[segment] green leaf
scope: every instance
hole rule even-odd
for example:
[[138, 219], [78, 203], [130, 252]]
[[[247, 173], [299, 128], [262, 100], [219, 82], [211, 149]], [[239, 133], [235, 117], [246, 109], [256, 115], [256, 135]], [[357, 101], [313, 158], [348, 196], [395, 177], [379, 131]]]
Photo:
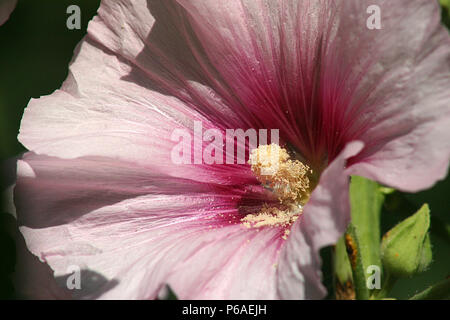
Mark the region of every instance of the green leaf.
[[383, 265], [388, 273], [395, 277], [409, 277], [424, 271], [428, 267], [432, 260], [432, 251], [428, 232], [430, 225], [430, 211], [428, 205], [425, 204], [417, 213], [401, 222], [385, 234], [383, 238], [381, 248]]
[[351, 177], [350, 194], [352, 222], [358, 238], [359, 247], [358, 249], [361, 256], [363, 270], [366, 281], [371, 274], [366, 272], [370, 266], [378, 266], [381, 271], [380, 243], [381, 239], [380, 228], [380, 215], [386, 192], [392, 192], [392, 189], [382, 188], [376, 182], [357, 176]]
[[449, 300], [450, 298], [450, 278], [439, 283], [434, 285], [423, 291], [413, 296], [410, 300]]

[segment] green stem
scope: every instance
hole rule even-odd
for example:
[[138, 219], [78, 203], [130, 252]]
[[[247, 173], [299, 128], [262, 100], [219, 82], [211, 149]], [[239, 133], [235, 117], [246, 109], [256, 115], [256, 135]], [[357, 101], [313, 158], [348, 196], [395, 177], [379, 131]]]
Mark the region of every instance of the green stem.
[[369, 291], [367, 287], [365, 274], [360, 252], [360, 248], [358, 238], [355, 227], [351, 224], [350, 224], [345, 235], [345, 243], [352, 270], [353, 283], [355, 291], [355, 298], [358, 300], [369, 300]]
[[[368, 273], [369, 268], [374, 266], [382, 268], [380, 253], [380, 245], [381, 241], [380, 228], [380, 219], [381, 211], [385, 197], [385, 193], [392, 191], [383, 190], [376, 182], [357, 176], [351, 176], [350, 193], [351, 211], [352, 221], [358, 241], [358, 251], [361, 258], [361, 262], [364, 273], [366, 287], [369, 276]], [[368, 289], [371, 296], [376, 290], [374, 289]]]

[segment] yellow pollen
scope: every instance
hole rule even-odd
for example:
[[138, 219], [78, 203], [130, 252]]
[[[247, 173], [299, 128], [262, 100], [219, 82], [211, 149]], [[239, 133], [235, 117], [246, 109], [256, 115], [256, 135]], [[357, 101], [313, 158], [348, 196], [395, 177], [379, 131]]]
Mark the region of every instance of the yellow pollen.
[[259, 146], [251, 152], [249, 162], [252, 171], [260, 182], [266, 187], [271, 190], [280, 202], [280, 206], [271, 206], [264, 204], [260, 211], [255, 214], [249, 214], [241, 220], [242, 224], [248, 228], [273, 227], [281, 227], [285, 228], [282, 238], [286, 240], [290, 232], [290, 227], [298, 218], [301, 214], [303, 205], [307, 202], [313, 186], [310, 180], [313, 174], [311, 168], [298, 160], [291, 160], [287, 151], [276, 144]]
[[284, 234], [282, 237], [284, 240], [287, 240], [287, 236], [288, 237], [290, 233], [290, 229], [285, 229]]
[[287, 151], [276, 144], [271, 144], [258, 147], [252, 151], [249, 162], [253, 172], [261, 183], [272, 190], [282, 204], [288, 204], [294, 202], [302, 205], [306, 203], [309, 197], [311, 190], [310, 176], [313, 174], [311, 168], [298, 160], [291, 160]]
[[246, 228], [257, 228], [270, 226], [287, 227], [289, 226], [298, 219], [299, 214], [301, 214], [301, 208], [284, 208], [270, 207], [265, 203], [260, 212], [256, 214], [249, 214], [245, 217], [240, 220]]

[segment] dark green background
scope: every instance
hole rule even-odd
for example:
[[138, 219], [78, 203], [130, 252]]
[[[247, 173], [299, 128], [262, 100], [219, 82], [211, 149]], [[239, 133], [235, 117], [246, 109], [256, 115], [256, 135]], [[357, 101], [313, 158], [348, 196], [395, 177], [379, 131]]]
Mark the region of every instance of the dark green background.
[[[60, 87], [67, 74], [68, 68], [75, 46], [83, 38], [88, 23], [98, 8], [99, 0], [20, 0], [16, 9], [7, 23], [0, 28], [0, 160], [12, 157], [25, 151], [16, 138], [24, 108], [30, 99], [49, 94]], [[448, 178], [431, 190], [414, 195], [406, 195], [413, 208], [418, 208], [423, 202], [429, 202], [433, 216], [440, 218], [432, 222], [432, 239], [434, 258], [434, 262], [430, 270], [415, 278], [400, 281], [394, 289], [394, 296], [398, 298], [406, 298], [415, 292], [450, 275], [450, 246], [448, 236], [442, 236], [441, 230], [443, 226], [449, 226], [450, 196], [450, 179]], [[0, 298], [14, 298], [14, 291], [7, 276], [14, 270], [14, 243], [4, 230], [0, 235]], [[72, 4], [80, 5], [82, 13], [82, 30], [67, 30], [66, 25], [66, 8]], [[383, 213], [382, 225], [385, 231], [403, 218], [401, 214]], [[443, 18], [446, 24], [450, 26], [450, 16], [443, 12]], [[0, 221], [4, 221], [7, 213], [0, 213]], [[0, 188], [5, 186], [0, 182]], [[326, 272], [327, 264], [324, 267]]]

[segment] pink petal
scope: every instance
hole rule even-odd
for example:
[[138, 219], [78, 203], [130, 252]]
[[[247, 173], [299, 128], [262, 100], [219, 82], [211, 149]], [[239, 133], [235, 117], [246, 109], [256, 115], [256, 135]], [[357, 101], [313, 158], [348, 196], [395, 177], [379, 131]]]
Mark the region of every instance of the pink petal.
[[[83, 156], [105, 156], [143, 163], [168, 162], [170, 154], [162, 152], [171, 149], [175, 143], [170, 141], [171, 132], [182, 123], [190, 124], [193, 115], [188, 116], [189, 111], [176, 99], [149, 90], [139, 85], [147, 80], [144, 74], [135, 72], [128, 81], [123, 79], [133, 68], [116, 57], [107, 53], [88, 40], [81, 44], [76, 61], [71, 67], [71, 74], [64, 84], [62, 89], [49, 96], [31, 101], [23, 117], [19, 139], [26, 147], [39, 153], [66, 158], [73, 158]], [[99, 70], [96, 66], [102, 66]]]
[[[255, 180], [244, 166], [213, 166], [201, 165], [193, 166], [175, 165], [171, 158], [171, 152], [178, 141], [172, 141], [171, 136], [175, 129], [184, 129], [192, 135], [194, 121], [202, 121], [204, 130], [214, 128], [222, 131], [228, 127], [224, 124], [233, 116], [221, 117], [221, 121], [213, 122], [191, 105], [183, 92], [189, 86], [218, 110], [224, 108], [224, 104], [216, 99], [209, 88], [192, 78], [187, 67], [173, 61], [167, 61], [162, 71], [159, 59], [166, 58], [181, 51], [167, 48], [167, 42], [159, 43], [160, 38], [167, 41], [165, 32], [170, 32], [153, 24], [150, 12], [141, 12], [142, 1], [136, 1], [123, 7], [126, 1], [105, 1], [100, 9], [99, 16], [90, 24], [89, 35], [79, 46], [76, 52], [76, 57], [70, 68], [70, 73], [62, 88], [51, 95], [32, 100], [24, 113], [19, 136], [21, 143], [33, 152], [68, 159], [86, 156], [100, 156], [138, 163], [158, 172], [164, 172], [173, 176], [204, 181], [220, 181], [226, 184], [233, 180], [250, 183]], [[127, 28], [121, 26], [113, 36], [109, 28], [110, 23], [116, 28], [120, 23], [112, 23], [118, 19], [123, 24], [138, 23], [133, 30], [138, 29], [141, 33], [133, 33]], [[119, 45], [126, 41], [120, 37], [124, 37], [135, 45], [133, 54], [145, 50], [140, 56], [132, 58], [129, 51], [124, 52]], [[150, 53], [145, 52], [147, 41], [144, 29], [151, 33], [150, 37], [157, 37]], [[169, 73], [176, 73], [179, 78], [175, 77], [166, 78]], [[181, 67], [172, 71], [173, 65]], [[163, 82], [169, 84], [160, 88]], [[169, 96], [165, 90], [172, 90]], [[194, 148], [191, 153], [195, 153], [198, 148]], [[102, 40], [106, 45], [97, 43]], [[182, 89], [178, 80], [183, 82]], [[164, 2], [156, 6], [165, 6]]]
[[245, 1], [234, 0], [223, 2], [196, 0], [192, 1], [178, 0], [189, 13], [196, 34], [211, 62], [229, 87], [232, 93], [238, 97], [241, 103], [232, 102], [233, 110], [238, 110], [242, 118], [247, 119], [255, 128], [279, 128], [281, 136], [299, 150], [310, 162], [317, 162], [321, 158], [324, 146], [318, 143], [317, 133], [321, 131], [320, 119], [314, 119], [320, 112], [315, 93], [317, 55], [321, 37], [330, 32], [326, 21], [332, 24], [334, 20], [331, 9], [336, 6], [331, 2], [305, 1]]
[[[313, 163], [334, 158], [349, 141], [360, 140], [366, 144], [366, 150], [350, 162], [356, 165], [353, 172], [406, 191], [417, 191], [428, 187], [446, 175], [450, 154], [450, 108], [450, 94], [448, 88], [450, 77], [450, 38], [447, 31], [440, 23], [440, 7], [436, 1], [419, 0], [379, 1], [375, 3], [371, 0], [329, 1], [231, 1], [223, 2], [196, 0], [178, 0], [190, 13], [196, 33], [211, 61], [246, 106], [266, 127], [274, 126], [282, 129], [282, 135]], [[382, 30], [369, 30], [366, 25], [368, 17], [367, 8], [375, 4], [381, 8]]]
[[[85, 274], [95, 274], [105, 280], [98, 288], [86, 278], [81, 282], [92, 289], [80, 298], [104, 298], [137, 299], [154, 298], [165, 283], [169, 283], [181, 298], [275, 298], [275, 263], [282, 240], [277, 229], [249, 230], [236, 221], [227, 221], [237, 213], [239, 203], [249, 194], [238, 187], [206, 184], [158, 175], [135, 165], [98, 158], [88, 158], [73, 160], [64, 160], [29, 154], [19, 162], [16, 203], [19, 215], [19, 220], [28, 248], [55, 271], [55, 276], [64, 279], [71, 265], [79, 266]], [[236, 272], [245, 277], [246, 283], [240, 276], [231, 277]]]
[[[150, 70], [136, 66], [135, 61], [130, 59], [130, 51], [136, 56], [145, 46], [145, 38], [153, 30], [154, 20], [147, 8], [146, 1], [135, 1], [131, 4], [126, 1], [103, 1], [98, 15], [90, 25], [89, 30], [90, 35], [77, 48], [74, 60], [70, 68], [70, 73], [62, 88], [52, 95], [32, 100], [26, 110], [22, 122], [19, 139], [28, 149], [38, 153], [70, 159], [83, 156], [103, 156], [141, 163], [164, 165], [170, 163], [170, 151], [176, 143], [170, 140], [172, 132], [177, 128], [192, 129], [194, 120], [202, 120], [207, 127], [207, 121], [179, 100], [162, 92], [150, 75], [151, 72], [155, 77], [165, 72], [155, 67], [155, 61], [150, 62]], [[110, 8], [114, 12], [108, 16], [122, 38], [116, 41], [127, 47], [127, 53], [121, 52], [115, 53], [110, 51], [111, 41], [115, 41], [117, 36], [111, 35], [112, 30], [104, 29], [102, 17]], [[110, 36], [104, 45], [98, 43], [96, 38]], [[138, 29], [135, 34], [130, 28]]]
[[448, 88], [450, 80], [450, 36], [441, 23], [439, 2], [425, 0], [385, 2], [379, 3], [382, 15], [382, 30], [368, 31], [364, 29], [366, 16], [355, 14], [362, 11], [374, 1], [358, 1], [358, 5], [346, 3], [347, 18], [341, 22], [340, 40], [334, 49], [337, 53], [334, 59], [344, 68], [355, 66], [355, 61], [367, 61], [366, 54], [370, 53], [369, 67], [357, 88], [358, 94], [353, 100], [348, 111], [353, 122], [351, 130], [366, 144], [365, 150], [351, 161], [353, 174], [364, 176], [405, 191], [414, 192], [431, 187], [438, 180], [446, 177], [450, 156], [450, 92]]
[[[190, 60], [189, 54], [179, 48], [185, 41], [180, 30], [175, 30], [167, 22], [170, 17], [160, 16], [159, 11], [165, 8], [165, 3], [156, 3], [139, 0], [131, 1], [103, 1], [98, 15], [89, 25], [88, 36], [78, 47], [74, 61], [70, 68], [70, 73], [62, 88], [52, 95], [32, 100], [26, 110], [22, 121], [19, 139], [28, 149], [40, 154], [69, 158], [84, 156], [106, 156], [148, 165], [163, 166], [170, 164], [170, 152], [176, 143], [170, 140], [172, 132], [177, 128], [192, 130], [194, 120], [202, 121], [205, 128], [241, 128], [239, 118], [216, 95], [204, 82], [208, 81], [202, 73], [203, 69]], [[212, 122], [204, 115], [216, 112], [220, 121]], [[156, 23], [152, 15], [155, 10], [160, 20]], [[193, 94], [203, 101], [192, 101]], [[184, 172], [172, 166], [170, 170]], [[234, 121], [235, 126], [224, 125]], [[147, 8], [147, 3], [157, 7]], [[207, 110], [201, 109], [203, 104]]]
[[[278, 229], [248, 230], [240, 224], [230, 229], [234, 229], [234, 233], [230, 230], [231, 234], [221, 238], [215, 242], [205, 245], [197, 252], [178, 265], [167, 281], [181, 299], [271, 299], [279, 299], [276, 289], [276, 271], [279, 252], [282, 241]], [[182, 245], [177, 250], [185, 250]]]
[[103, 1], [96, 17], [89, 26], [88, 32], [90, 37], [131, 64], [137, 69], [143, 71], [151, 84], [150, 89], [165, 92], [180, 99], [192, 109], [197, 111], [217, 125], [222, 123], [224, 128], [232, 128], [247, 127], [251, 124], [242, 119], [240, 111], [233, 108], [237, 100], [232, 93], [208, 60], [189, 23], [186, 12], [173, 0], [163, 1], [146, 1], [108, 0]]

